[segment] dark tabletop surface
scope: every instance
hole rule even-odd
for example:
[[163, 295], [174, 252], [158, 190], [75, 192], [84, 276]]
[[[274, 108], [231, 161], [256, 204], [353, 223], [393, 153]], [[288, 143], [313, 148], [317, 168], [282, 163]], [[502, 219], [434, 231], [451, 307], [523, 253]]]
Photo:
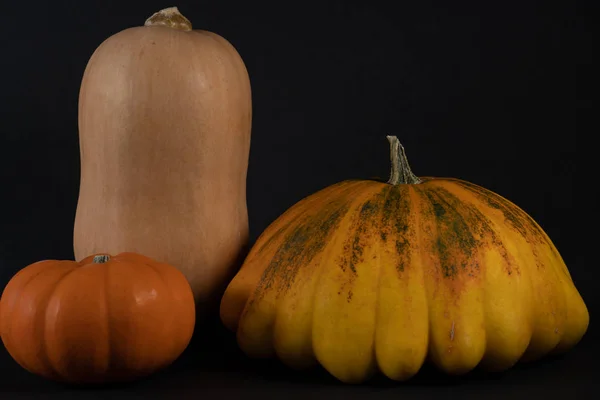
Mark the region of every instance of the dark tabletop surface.
[[312, 370], [301, 373], [290, 370], [275, 360], [249, 360], [238, 350], [233, 335], [211, 322], [212, 331], [197, 334], [184, 354], [170, 367], [147, 378], [133, 383], [91, 388], [78, 388], [50, 382], [29, 373], [17, 365], [0, 345], [0, 399], [43, 398], [67, 399], [174, 398], [234, 398], [249, 397], [299, 399], [435, 399], [453, 396], [457, 398], [514, 399], [552, 398], [563, 399], [600, 399], [600, 368], [598, 362], [600, 351], [593, 325], [579, 345], [567, 354], [527, 364], [521, 364], [506, 372], [487, 374], [477, 370], [463, 377], [451, 378], [426, 365], [411, 381], [399, 383], [377, 376], [367, 383], [360, 385], [346, 385], [337, 381], [322, 370]]

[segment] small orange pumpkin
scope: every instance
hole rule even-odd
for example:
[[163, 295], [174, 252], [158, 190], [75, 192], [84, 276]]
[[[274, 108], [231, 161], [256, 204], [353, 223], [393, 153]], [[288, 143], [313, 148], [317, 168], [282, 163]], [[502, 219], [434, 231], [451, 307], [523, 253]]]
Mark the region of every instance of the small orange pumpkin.
[[192, 291], [184, 275], [174, 267], [135, 253], [122, 253], [116, 256], [96, 255], [87, 257], [80, 262], [49, 260], [34, 263], [19, 271], [7, 284], [0, 299], [0, 334], [5, 347], [16, 362], [29, 371], [50, 379], [74, 383], [98, 383], [131, 380], [147, 375], [169, 365], [184, 351], [192, 337], [195, 321], [195, 307]]

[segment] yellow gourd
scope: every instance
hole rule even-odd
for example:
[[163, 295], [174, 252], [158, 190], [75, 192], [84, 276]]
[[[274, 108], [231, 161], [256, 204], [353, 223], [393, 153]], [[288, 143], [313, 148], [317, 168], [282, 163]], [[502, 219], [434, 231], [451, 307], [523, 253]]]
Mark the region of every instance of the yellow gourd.
[[268, 227], [253, 246], [241, 269], [228, 286], [221, 303], [222, 322], [237, 334], [237, 341], [244, 352], [253, 357], [277, 356], [290, 367], [301, 368], [319, 363], [342, 382], [362, 382], [378, 370], [394, 380], [405, 380], [414, 375], [427, 359], [449, 374], [463, 374], [478, 366], [494, 370], [508, 369], [519, 360], [530, 360], [572, 348], [586, 332], [589, 320], [588, 311], [559, 253], [542, 228], [524, 211], [503, 197], [475, 184], [452, 178], [419, 178], [411, 172], [402, 147], [396, 137], [389, 137], [393, 162], [392, 175], [388, 182], [369, 180], [349, 180], [328, 187], [295, 204]]

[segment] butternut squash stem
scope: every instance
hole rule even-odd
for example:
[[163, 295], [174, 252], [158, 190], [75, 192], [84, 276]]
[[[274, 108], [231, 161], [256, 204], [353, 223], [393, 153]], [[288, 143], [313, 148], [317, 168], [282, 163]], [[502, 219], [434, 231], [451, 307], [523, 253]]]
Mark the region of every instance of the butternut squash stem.
[[95, 255], [92, 262], [95, 263], [105, 263], [109, 261], [110, 257], [109, 255]]
[[170, 7], [161, 10], [155, 13], [146, 20], [144, 26], [163, 26], [178, 30], [185, 31], [192, 31], [192, 25], [190, 21], [184, 16], [180, 13], [177, 7]]
[[415, 175], [414, 175], [409, 165], [404, 148], [396, 136], [392, 136], [388, 135], [387, 138], [390, 144], [391, 168], [390, 178], [387, 183], [392, 185], [405, 184], [418, 184], [422, 181]]

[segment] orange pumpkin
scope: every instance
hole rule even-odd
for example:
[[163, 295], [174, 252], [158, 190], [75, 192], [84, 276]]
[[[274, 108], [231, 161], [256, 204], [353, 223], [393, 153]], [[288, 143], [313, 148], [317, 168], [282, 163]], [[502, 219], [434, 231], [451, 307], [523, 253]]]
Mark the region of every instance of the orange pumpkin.
[[378, 369], [392, 379], [403, 380], [415, 375], [427, 359], [449, 374], [463, 374], [479, 365], [492, 370], [507, 369], [520, 360], [529, 360], [570, 349], [581, 339], [588, 327], [589, 313], [556, 247], [538, 224], [520, 208], [503, 197], [475, 184], [452, 178], [419, 178], [411, 172], [403, 149], [396, 137], [389, 137], [393, 161], [392, 176], [388, 182], [369, 180], [349, 180], [328, 187], [295, 204], [268, 227], [259, 238], [222, 298], [221, 315], [224, 324], [236, 333], [242, 351], [253, 357], [277, 356], [288, 365], [299, 368], [319, 363], [340, 380], [351, 383], [362, 382]]
[[50, 379], [76, 383], [98, 383], [130, 380], [147, 375], [172, 363], [186, 348], [192, 336], [195, 320], [195, 309], [192, 291], [184, 275], [174, 267], [135, 253], [122, 253], [116, 256], [98, 255], [87, 257], [80, 262], [49, 260], [37, 262], [24, 268], [13, 277], [3, 291], [0, 301], [0, 334], [5, 347], [16, 362], [29, 371]]

